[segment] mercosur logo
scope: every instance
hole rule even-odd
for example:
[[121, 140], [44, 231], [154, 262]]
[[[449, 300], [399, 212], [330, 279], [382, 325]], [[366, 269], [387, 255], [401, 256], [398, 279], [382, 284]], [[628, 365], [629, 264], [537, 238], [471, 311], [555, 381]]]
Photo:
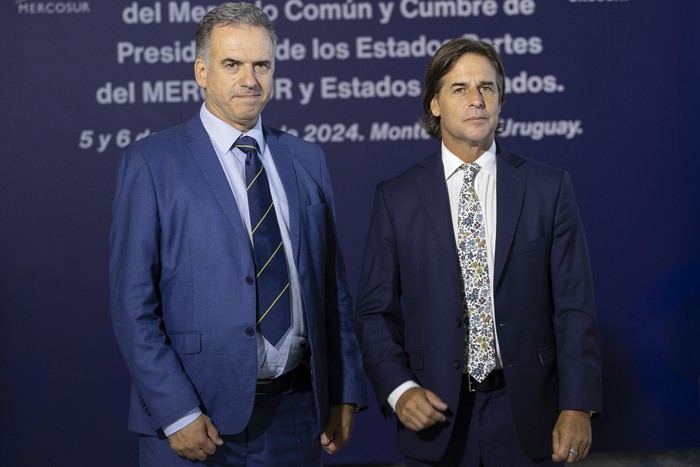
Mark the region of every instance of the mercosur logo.
[[86, 1], [47, 1], [43, 2], [39, 1], [20, 0], [16, 0], [15, 4], [18, 14], [39, 15], [56, 15], [79, 14], [85, 14], [90, 13], [90, 3]]

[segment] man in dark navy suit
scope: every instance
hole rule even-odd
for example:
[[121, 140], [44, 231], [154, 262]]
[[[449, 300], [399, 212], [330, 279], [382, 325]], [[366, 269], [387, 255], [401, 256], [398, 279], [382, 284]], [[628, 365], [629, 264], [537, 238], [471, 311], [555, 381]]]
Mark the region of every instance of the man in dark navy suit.
[[587, 247], [568, 174], [511, 152], [494, 139], [504, 98], [504, 71], [498, 54], [489, 44], [458, 38], [438, 49], [426, 72], [423, 125], [431, 136], [442, 139], [440, 151], [377, 187], [355, 315], [355, 323], [365, 368], [384, 412], [398, 415], [398, 445], [409, 466], [502, 466], [541, 465], [585, 459], [591, 444], [591, 415], [602, 412], [601, 357]]

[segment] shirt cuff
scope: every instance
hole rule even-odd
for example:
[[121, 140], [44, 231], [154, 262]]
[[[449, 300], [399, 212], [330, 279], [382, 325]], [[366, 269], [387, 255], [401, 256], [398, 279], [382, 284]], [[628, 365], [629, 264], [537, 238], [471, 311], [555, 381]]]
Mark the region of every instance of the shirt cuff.
[[185, 427], [191, 423], [203, 413], [199, 408], [195, 408], [190, 411], [180, 418], [171, 423], [166, 425], [162, 427], [164, 434], [168, 437]]
[[393, 410], [395, 411], [395, 406], [399, 399], [403, 394], [405, 392], [409, 389], [416, 387], [420, 387], [420, 385], [413, 381], [409, 380], [400, 385], [395, 389], [391, 392], [387, 399], [387, 401]]

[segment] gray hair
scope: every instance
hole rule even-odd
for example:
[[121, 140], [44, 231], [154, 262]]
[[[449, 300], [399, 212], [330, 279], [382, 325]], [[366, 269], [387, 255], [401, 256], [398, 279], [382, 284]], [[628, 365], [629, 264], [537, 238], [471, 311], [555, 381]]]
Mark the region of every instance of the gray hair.
[[255, 4], [240, 2], [235, 3], [230, 2], [219, 5], [211, 10], [203, 17], [199, 23], [196, 34], [196, 53], [197, 57], [203, 60], [205, 64], [209, 63], [210, 40], [212, 31], [215, 26], [235, 26], [239, 25], [258, 26], [264, 27], [267, 31], [270, 37], [274, 49], [277, 43], [277, 36], [273, 25], [268, 16], [259, 8]]

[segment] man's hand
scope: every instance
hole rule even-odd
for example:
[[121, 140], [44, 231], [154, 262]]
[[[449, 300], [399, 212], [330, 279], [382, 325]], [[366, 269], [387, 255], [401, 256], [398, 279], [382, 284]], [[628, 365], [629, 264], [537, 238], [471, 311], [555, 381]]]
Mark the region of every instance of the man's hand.
[[571, 410], [563, 410], [560, 414], [553, 431], [553, 452], [552, 457], [553, 461], [558, 462], [566, 461], [572, 463], [586, 458], [590, 448], [592, 440], [592, 433], [589, 413], [583, 411]]
[[398, 400], [395, 409], [400, 421], [407, 427], [415, 431], [419, 431], [428, 427], [445, 421], [445, 416], [443, 413], [447, 408], [447, 404], [431, 391], [418, 387], [414, 387], [404, 392]]
[[320, 441], [324, 450], [330, 454], [336, 453], [350, 440], [354, 421], [355, 409], [354, 405], [344, 404], [330, 407], [328, 421], [325, 431], [321, 434]]
[[204, 461], [207, 457], [215, 452], [216, 446], [221, 446], [224, 442], [220, 437], [218, 431], [208, 416], [203, 413], [191, 423], [168, 437], [171, 447], [179, 456], [194, 461]]

